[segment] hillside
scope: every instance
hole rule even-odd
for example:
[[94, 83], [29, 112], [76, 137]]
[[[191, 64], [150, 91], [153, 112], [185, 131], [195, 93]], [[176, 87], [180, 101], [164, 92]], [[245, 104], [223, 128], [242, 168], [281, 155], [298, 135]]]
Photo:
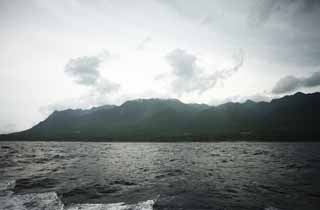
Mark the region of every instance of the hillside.
[[73, 110], [55, 111], [46, 119], [30, 129], [20, 132], [1, 136], [0, 140], [83, 140], [94, 141], [98, 140], [105, 141], [182, 141], [243, 140], [261, 140], [280, 141], [284, 140], [317, 141], [320, 136], [318, 125], [320, 125], [320, 93], [307, 94], [301, 93], [296, 94], [267, 102], [259, 102], [247, 101], [243, 103], [227, 103], [215, 107], [202, 104], [187, 104], [175, 99], [141, 99], [128, 101], [119, 106], [108, 106], [96, 107], [89, 110]]

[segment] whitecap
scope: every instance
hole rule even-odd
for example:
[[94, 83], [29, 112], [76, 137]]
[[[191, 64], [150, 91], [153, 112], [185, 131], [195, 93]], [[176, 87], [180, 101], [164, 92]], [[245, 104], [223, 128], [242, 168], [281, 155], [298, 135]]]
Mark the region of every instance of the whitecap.
[[0, 196], [0, 209], [3, 210], [57, 210], [63, 210], [64, 206], [59, 198], [55, 192], [50, 192], [46, 193], [32, 193], [28, 194], [14, 195]]
[[0, 191], [5, 191], [14, 189], [16, 183], [15, 180], [3, 180], [1, 181], [0, 182]]
[[123, 203], [104, 204], [78, 204], [71, 206], [65, 210], [153, 210], [153, 208], [155, 201], [153, 200], [148, 200], [146, 201], [140, 202], [136, 204], [126, 204], [122, 202]]
[[266, 210], [282, 210], [277, 208], [270, 206], [272, 207], [268, 207], [264, 209]]
[[0, 210], [81, 210], [142, 210], [152, 210], [156, 200], [150, 200], [144, 201], [134, 204], [117, 203], [107, 204], [74, 204], [66, 208], [55, 192], [40, 193], [18, 194], [14, 194], [9, 190], [14, 188], [14, 182], [1, 182], [1, 189], [4, 192], [10, 192], [12, 193], [0, 194]]
[[12, 191], [15, 187], [16, 182], [14, 181], [16, 180], [3, 180], [1, 181], [0, 182], [0, 196], [8, 196], [12, 194], [13, 193]]

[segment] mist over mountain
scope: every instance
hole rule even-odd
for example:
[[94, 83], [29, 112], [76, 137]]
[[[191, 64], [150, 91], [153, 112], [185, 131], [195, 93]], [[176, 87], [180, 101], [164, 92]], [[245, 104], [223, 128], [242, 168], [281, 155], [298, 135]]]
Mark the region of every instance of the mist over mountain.
[[227, 103], [217, 106], [211, 106], [203, 104], [187, 104], [175, 99], [140, 99], [128, 101], [119, 106], [107, 105], [86, 110], [76, 109], [70, 109], [62, 111], [54, 111], [48, 118], [27, 130], [7, 135], [1, 135], [0, 140], [75, 140], [98, 141], [205, 141], [228, 140], [268, 140], [273, 141], [282, 140], [317, 141], [320, 134], [318, 127], [320, 123], [320, 93], [306, 94], [299, 92], [295, 94], [274, 100], [270, 102], [254, 102], [249, 100], [243, 103]]

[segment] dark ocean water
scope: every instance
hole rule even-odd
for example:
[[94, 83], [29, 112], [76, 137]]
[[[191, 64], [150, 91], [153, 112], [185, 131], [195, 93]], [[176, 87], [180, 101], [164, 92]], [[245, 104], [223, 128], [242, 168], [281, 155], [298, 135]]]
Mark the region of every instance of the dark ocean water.
[[320, 143], [255, 143], [239, 142], [209, 143], [102, 143], [54, 142], [0, 142], [0, 209], [68, 209], [72, 210], [81, 209], [100, 210], [107, 209], [183, 209], [193, 210], [208, 209], [255, 210], [260, 209], [279, 210], [320, 210]]

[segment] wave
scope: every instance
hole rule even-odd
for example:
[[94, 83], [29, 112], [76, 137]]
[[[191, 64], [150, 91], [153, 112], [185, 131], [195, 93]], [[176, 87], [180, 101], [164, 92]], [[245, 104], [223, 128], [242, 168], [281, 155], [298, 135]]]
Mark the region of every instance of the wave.
[[68, 208], [65, 209], [68, 210], [152, 210], [155, 203], [155, 200], [148, 200], [146, 201], [140, 202], [136, 204], [115, 203], [111, 204], [77, 204], [72, 206]]
[[[118, 203], [102, 204], [72, 204], [68, 206], [65, 206], [59, 197], [56, 192], [35, 193], [19, 194], [15, 194], [11, 191], [15, 188], [15, 180], [9, 181], [0, 181], [0, 210], [153, 210], [155, 205], [159, 198], [151, 200], [142, 201], [135, 204], [127, 204], [123, 202]], [[268, 207], [263, 210], [280, 210], [280, 209], [273, 207]]]
[[152, 210], [156, 200], [150, 200], [144, 201], [134, 204], [127, 204], [123, 202], [119, 203], [103, 204], [73, 204], [69, 206], [65, 206], [60, 199], [56, 192], [36, 193], [20, 194], [16, 195], [10, 190], [13, 190], [15, 186], [15, 181], [2, 181], [0, 184], [0, 210], [55, 210]]
[[0, 190], [1, 192], [10, 190], [14, 189], [16, 183], [15, 180], [10, 180], [8, 181], [4, 181], [0, 182]]

